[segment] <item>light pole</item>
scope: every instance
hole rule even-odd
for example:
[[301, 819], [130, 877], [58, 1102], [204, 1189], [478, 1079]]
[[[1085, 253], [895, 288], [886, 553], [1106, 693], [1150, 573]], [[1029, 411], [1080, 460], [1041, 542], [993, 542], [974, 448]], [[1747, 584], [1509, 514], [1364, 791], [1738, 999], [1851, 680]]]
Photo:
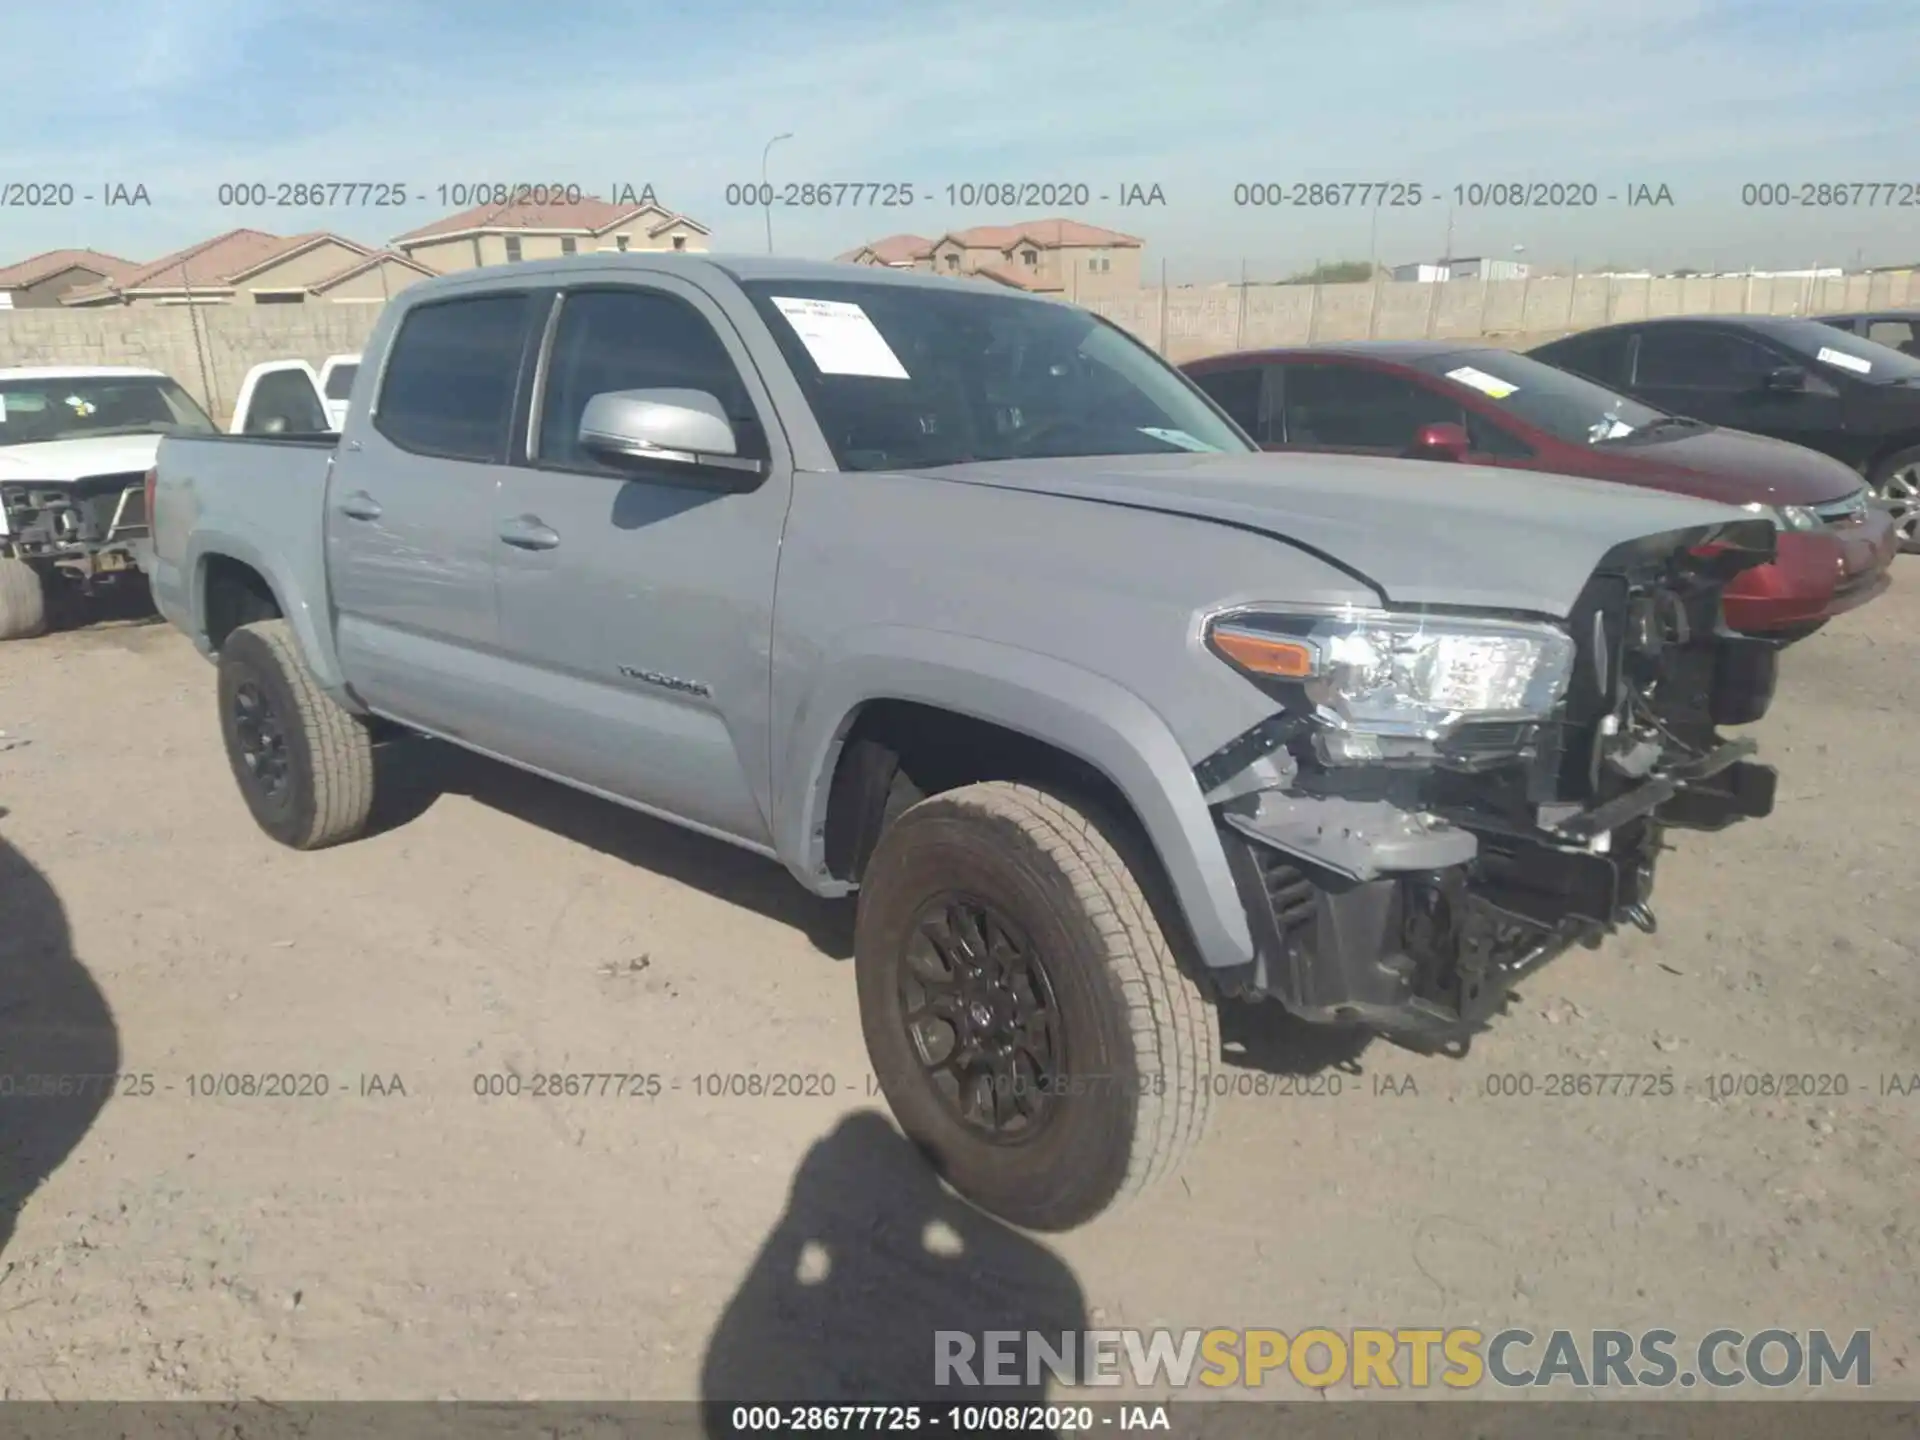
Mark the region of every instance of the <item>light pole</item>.
[[791, 132], [784, 132], [771, 138], [763, 149], [761, 192], [765, 210], [767, 252], [770, 256], [773, 252], [773, 241], [771, 223], [771, 192], [768, 182], [768, 157], [773, 146], [779, 142], [793, 137]]

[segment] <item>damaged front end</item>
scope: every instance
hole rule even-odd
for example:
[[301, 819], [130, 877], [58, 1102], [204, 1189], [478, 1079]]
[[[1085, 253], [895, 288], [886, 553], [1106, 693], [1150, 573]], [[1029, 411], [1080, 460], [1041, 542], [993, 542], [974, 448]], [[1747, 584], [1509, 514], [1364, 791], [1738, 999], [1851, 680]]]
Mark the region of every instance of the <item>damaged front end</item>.
[[138, 547], [147, 541], [149, 534], [143, 473], [97, 475], [70, 481], [0, 481], [0, 552], [66, 576], [87, 591], [99, 580], [138, 570]]
[[1210, 617], [1207, 646], [1279, 702], [1279, 711], [1196, 766], [1256, 938], [1256, 962], [1218, 977], [1225, 995], [1274, 999], [1307, 1021], [1365, 1026], [1415, 1043], [1458, 1044], [1501, 1010], [1519, 978], [1578, 943], [1594, 944], [1623, 923], [1653, 931], [1652, 884], [1666, 829], [1714, 829], [1772, 812], [1775, 772], [1750, 760], [1755, 743], [1718, 733], [1760, 719], [1772, 699], [1778, 650], [1726, 630], [1720, 595], [1730, 577], [1773, 556], [1773, 526], [1745, 521], [1623, 544], [1602, 559], [1565, 621], [1477, 614], [1241, 609]]

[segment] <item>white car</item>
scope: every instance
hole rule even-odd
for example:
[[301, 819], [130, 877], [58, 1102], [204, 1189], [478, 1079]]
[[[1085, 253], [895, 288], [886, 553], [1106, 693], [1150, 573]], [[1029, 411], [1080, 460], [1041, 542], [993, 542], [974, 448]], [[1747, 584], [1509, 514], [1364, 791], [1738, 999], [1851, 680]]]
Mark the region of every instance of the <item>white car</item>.
[[[0, 369], [0, 641], [38, 635], [46, 629], [49, 601], [62, 592], [85, 597], [142, 569], [149, 536], [145, 483], [163, 435], [218, 435], [218, 426], [174, 379], [155, 369], [101, 366]], [[304, 361], [257, 365], [244, 379], [231, 428], [234, 434], [314, 433], [331, 431], [317, 375]]]

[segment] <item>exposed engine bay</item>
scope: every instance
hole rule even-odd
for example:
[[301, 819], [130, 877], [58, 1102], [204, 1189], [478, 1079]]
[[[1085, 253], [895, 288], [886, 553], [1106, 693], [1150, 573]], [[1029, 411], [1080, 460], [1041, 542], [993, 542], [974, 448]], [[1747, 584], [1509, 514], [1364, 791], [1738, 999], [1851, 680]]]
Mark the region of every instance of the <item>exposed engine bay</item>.
[[[1275, 999], [1305, 1020], [1364, 1026], [1420, 1044], [1456, 1046], [1502, 1009], [1516, 981], [1579, 942], [1593, 946], [1622, 923], [1655, 930], [1651, 900], [1657, 859], [1669, 829], [1715, 830], [1772, 812], [1775, 771], [1751, 760], [1755, 742], [1719, 734], [1763, 717], [1774, 693], [1777, 647], [1726, 630], [1719, 595], [1731, 576], [1772, 556], [1773, 536], [1739, 523], [1711, 532], [1653, 538], [1615, 549], [1591, 576], [1571, 614], [1540, 642], [1560, 665], [1549, 697], [1537, 672], [1532, 716], [1450, 716], [1445, 723], [1351, 733], [1314, 680], [1256, 677], [1283, 709], [1195, 769], [1213, 809], [1256, 940], [1256, 963], [1220, 977], [1228, 996]], [[1227, 618], [1237, 642], [1252, 634], [1284, 653], [1293, 643], [1284, 620], [1242, 613]], [[1442, 628], [1483, 622], [1429, 614], [1418, 622]], [[1215, 647], [1225, 656], [1253, 654], [1242, 644]], [[1304, 675], [1318, 661], [1288, 661]]]
[[0, 512], [6, 521], [0, 528], [0, 553], [64, 574], [88, 587], [98, 579], [138, 569], [134, 545], [148, 536], [143, 473], [99, 475], [65, 482], [0, 481]]

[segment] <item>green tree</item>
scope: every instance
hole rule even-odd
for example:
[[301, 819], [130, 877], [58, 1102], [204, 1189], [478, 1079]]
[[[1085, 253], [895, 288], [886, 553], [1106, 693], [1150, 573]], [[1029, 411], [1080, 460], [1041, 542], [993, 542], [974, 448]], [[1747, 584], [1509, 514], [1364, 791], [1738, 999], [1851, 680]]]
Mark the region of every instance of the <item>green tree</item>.
[[1347, 260], [1317, 264], [1311, 269], [1291, 275], [1284, 283], [1316, 285], [1329, 284], [1362, 283], [1373, 279], [1375, 266], [1369, 261]]

